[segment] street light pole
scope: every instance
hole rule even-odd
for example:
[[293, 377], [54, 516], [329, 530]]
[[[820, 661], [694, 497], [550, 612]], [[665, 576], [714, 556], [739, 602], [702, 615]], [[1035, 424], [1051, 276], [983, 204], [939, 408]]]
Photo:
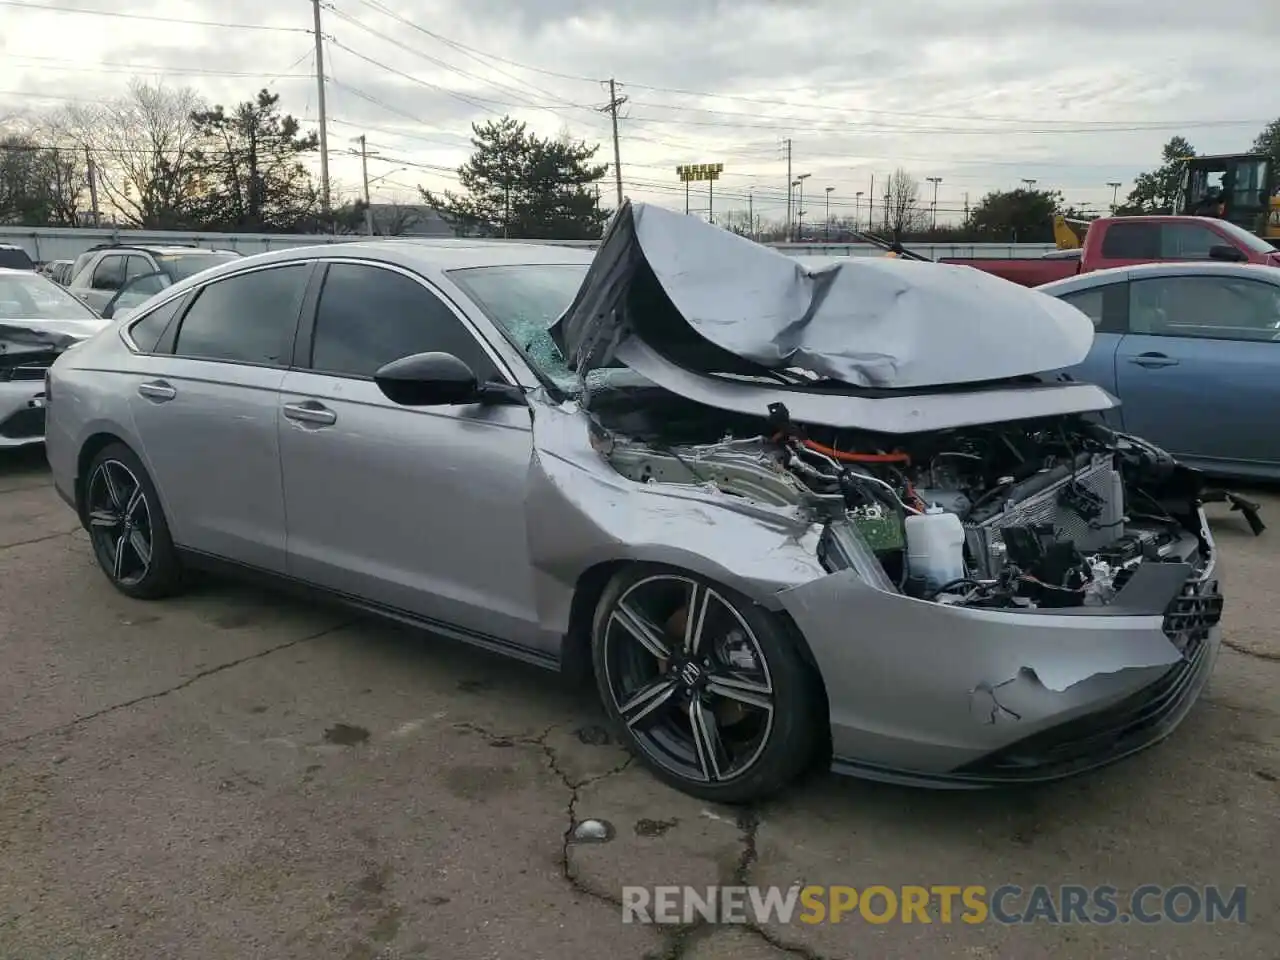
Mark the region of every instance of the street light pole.
[[831, 223], [830, 212], [830, 196], [835, 188], [832, 186], [826, 186], [825, 191], [826, 196], [825, 199], [826, 202], [825, 215], [826, 220], [824, 230], [824, 241], [830, 242], [830, 227]]
[[1113, 189], [1113, 200], [1111, 206], [1111, 212], [1114, 214], [1118, 204], [1118, 190], [1121, 185], [1121, 182], [1115, 181], [1110, 181], [1106, 184]]
[[1033, 178], [1022, 178], [1021, 182], [1029, 188], [1034, 187], [1038, 182], [1038, 180]]
[[854, 228], [855, 232], [860, 228], [860, 198], [864, 195], [864, 191], [857, 191], [855, 194], [855, 205]]
[[809, 178], [812, 174], [806, 173], [797, 175], [795, 184], [798, 188], [797, 215], [797, 223], [796, 240], [802, 240], [803, 218], [805, 212], [804, 208], [803, 191], [803, 183], [805, 179]]
[[938, 186], [942, 181], [942, 177], [928, 177], [927, 180], [933, 184], [932, 217], [932, 229], [936, 230], [937, 222], [937, 198]]

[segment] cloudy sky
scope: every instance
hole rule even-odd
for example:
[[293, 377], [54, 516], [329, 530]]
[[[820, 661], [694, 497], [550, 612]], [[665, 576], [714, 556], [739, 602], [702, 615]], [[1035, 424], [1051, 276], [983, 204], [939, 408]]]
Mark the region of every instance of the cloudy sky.
[[[418, 183], [436, 190], [457, 182], [452, 172], [467, 155], [470, 123], [510, 112], [547, 136], [562, 132], [602, 144], [601, 159], [610, 159], [607, 78], [615, 77], [626, 100], [620, 123], [623, 182], [627, 196], [683, 208], [684, 193], [673, 168], [681, 163], [722, 161], [726, 171], [716, 190], [715, 211], [745, 207], [750, 193], [757, 214], [782, 218], [787, 180], [784, 140], [792, 140], [794, 175], [804, 174], [808, 217], [821, 219], [828, 186], [832, 216], [852, 214], [858, 191], [882, 193], [886, 175], [900, 165], [921, 179], [938, 176], [939, 220], [949, 220], [988, 190], [1013, 188], [1026, 178], [1099, 210], [1111, 201], [1110, 181], [1122, 181], [1122, 198], [1136, 173], [1155, 165], [1161, 144], [1174, 134], [1186, 135], [1201, 153], [1243, 151], [1266, 122], [1280, 115], [1280, 0], [1071, 0], [646, 0], [322, 0], [331, 172], [336, 187], [353, 194], [360, 181], [352, 137], [367, 134], [375, 200], [407, 200]], [[133, 76], [193, 87], [212, 103], [232, 104], [267, 84], [281, 95], [284, 108], [314, 124], [318, 115], [311, 3], [300, 0], [0, 0], [0, 116], [119, 95]], [[706, 209], [706, 187], [696, 186], [691, 206]]]

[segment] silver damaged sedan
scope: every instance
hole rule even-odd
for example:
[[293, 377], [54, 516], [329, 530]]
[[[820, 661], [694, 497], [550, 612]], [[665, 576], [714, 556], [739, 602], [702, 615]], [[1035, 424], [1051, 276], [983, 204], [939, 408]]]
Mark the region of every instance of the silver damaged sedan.
[[589, 672], [628, 747], [670, 785], [711, 801], [748, 802], [780, 789], [816, 760], [866, 778], [963, 788], [1056, 778], [1124, 757], [1165, 737], [1189, 711], [1214, 667], [1222, 605], [1215, 550], [1200, 504], [1212, 493], [1160, 450], [1104, 426], [1117, 401], [1098, 387], [1036, 373], [1075, 365], [1089, 352], [1093, 327], [1075, 307], [964, 267], [864, 258], [808, 266], [688, 217], [625, 203], [595, 254], [551, 245], [473, 241], [372, 241], [274, 252], [235, 261], [173, 285], [54, 363], [47, 381], [47, 446], [57, 488], [88, 530], [98, 563], [119, 591], [147, 600], [173, 594], [193, 568], [230, 569], [296, 586], [549, 668]]

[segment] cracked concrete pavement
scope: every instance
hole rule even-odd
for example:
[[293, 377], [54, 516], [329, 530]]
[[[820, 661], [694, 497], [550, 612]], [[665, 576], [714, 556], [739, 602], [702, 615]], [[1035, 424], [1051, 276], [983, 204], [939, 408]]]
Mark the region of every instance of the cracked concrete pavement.
[[[435, 638], [236, 584], [210, 582], [186, 597], [155, 604], [130, 601], [108, 587], [35, 451], [0, 459], [0, 960], [42, 958], [508, 958], [876, 958], [1273, 957], [1280, 928], [1274, 876], [1280, 824], [1280, 623], [1272, 615], [1280, 570], [1279, 531], [1253, 540], [1240, 517], [1215, 508], [1215, 529], [1226, 559], [1228, 641], [1209, 693], [1171, 741], [1117, 766], [1046, 789], [974, 794], [913, 791], [817, 775], [756, 810], [715, 808], [661, 786], [610, 739], [590, 689]], [[1126, 891], [1141, 883], [1248, 884], [1249, 924], [1092, 926], [923, 924], [656, 928], [622, 924], [619, 903], [624, 884], [852, 884], [1109, 884]], [[572, 827], [583, 818], [606, 819], [616, 833], [609, 843], [575, 843]], [[1280, 518], [1280, 497], [1263, 493], [1268, 519]]]

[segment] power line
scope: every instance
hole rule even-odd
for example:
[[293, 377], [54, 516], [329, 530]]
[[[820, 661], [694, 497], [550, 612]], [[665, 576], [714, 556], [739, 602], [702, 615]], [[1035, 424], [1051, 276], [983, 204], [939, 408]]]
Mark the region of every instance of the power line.
[[[418, 83], [485, 109], [479, 101], [510, 107], [539, 109], [555, 113], [554, 108], [538, 102], [518, 91], [464, 70], [421, 51], [370, 27], [359, 20], [337, 9], [330, 3], [325, 3], [326, 8], [347, 23], [406, 52], [419, 57], [446, 71], [477, 81], [511, 96], [519, 97], [519, 102], [513, 103], [450, 90], [404, 73], [368, 57], [334, 40], [336, 45], [365, 61]], [[563, 101], [571, 108], [590, 111], [592, 108]]]
[[202, 20], [89, 9], [57, 5], [32, 3], [25, 0], [0, 0], [0, 5], [44, 12], [76, 14], [207, 27], [240, 29], [279, 32], [304, 33], [311, 32], [302, 28], [246, 23]]
[[578, 105], [542, 88], [533, 86], [525, 79], [514, 75], [486, 61], [485, 57], [458, 43], [424, 28], [414, 21], [399, 14], [375, 0], [357, 0], [363, 5], [410, 28], [457, 50], [483, 66], [498, 73], [551, 100], [573, 107]]
[[127, 63], [104, 61], [89, 63], [83, 61], [23, 54], [0, 53], [0, 57], [7, 59], [27, 60], [55, 64], [67, 64], [59, 69], [68, 72], [92, 72], [113, 73], [122, 72], [147, 73], [159, 75], [193, 76], [248, 77], [267, 79], [279, 79], [290, 78], [313, 79], [314, 75], [310, 73], [263, 73], [259, 71], [236, 71], [201, 69], [194, 68], [186, 69], [155, 66], [149, 64]]
[[[595, 78], [559, 72], [523, 63], [472, 47], [414, 24], [415, 29], [450, 47], [512, 66], [554, 78], [598, 84], [601, 78]], [[360, 0], [364, 4], [387, 15], [405, 22], [403, 18], [393, 12], [383, 4]]]

